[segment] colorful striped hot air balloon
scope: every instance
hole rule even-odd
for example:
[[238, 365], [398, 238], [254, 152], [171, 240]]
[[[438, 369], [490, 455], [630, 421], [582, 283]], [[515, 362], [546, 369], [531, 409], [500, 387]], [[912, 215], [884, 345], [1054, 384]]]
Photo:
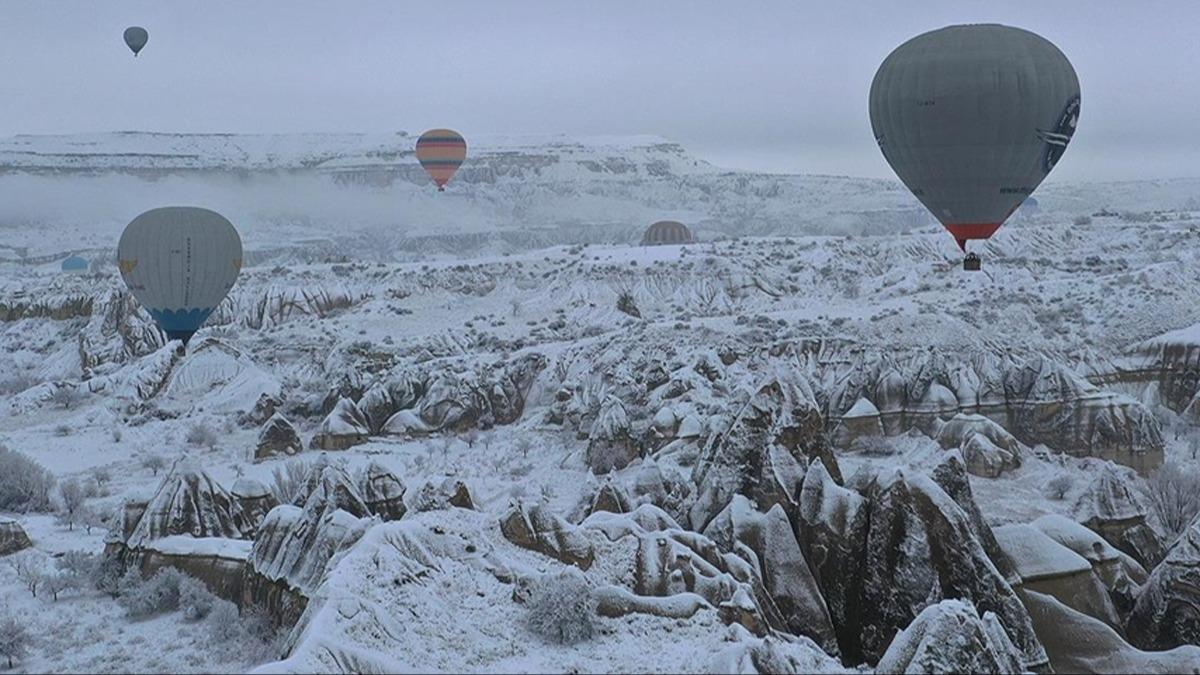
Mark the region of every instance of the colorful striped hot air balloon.
[[464, 139], [459, 133], [449, 129], [434, 129], [425, 132], [419, 138], [416, 145], [416, 155], [420, 163], [437, 185], [439, 191], [444, 191], [444, 187], [451, 179], [466, 158], [467, 147]]

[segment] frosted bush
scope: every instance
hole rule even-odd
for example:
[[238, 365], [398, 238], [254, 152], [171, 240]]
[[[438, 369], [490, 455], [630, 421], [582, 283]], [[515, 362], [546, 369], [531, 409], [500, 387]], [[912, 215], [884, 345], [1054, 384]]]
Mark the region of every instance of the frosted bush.
[[275, 496], [281, 504], [290, 504], [294, 503], [300, 492], [311, 465], [306, 461], [297, 459], [288, 462], [281, 467], [276, 467], [272, 473], [273, 480], [271, 488]]
[[117, 598], [121, 592], [122, 570], [122, 564], [114, 557], [103, 557], [94, 567], [91, 574], [91, 581], [94, 588], [99, 591], [108, 595], [113, 598]]
[[207, 623], [211, 642], [215, 644], [226, 644], [238, 638], [240, 630], [238, 623], [240, 619], [236, 605], [231, 602], [223, 600], [216, 600], [207, 617]]
[[16, 663], [26, 654], [31, 640], [31, 636], [26, 628], [26, 622], [19, 619], [6, 608], [0, 610], [0, 657], [6, 658], [8, 669], [14, 668]]
[[210, 448], [210, 449], [216, 446], [218, 439], [216, 432], [206, 424], [199, 422], [192, 425], [188, 430], [185, 439], [189, 444]]
[[1048, 495], [1053, 499], [1059, 500], [1063, 500], [1073, 485], [1073, 478], [1065, 473], [1052, 479], [1047, 483], [1046, 487]]
[[591, 595], [589, 583], [581, 571], [572, 567], [560, 573], [544, 576], [533, 583], [528, 602], [528, 625], [532, 631], [548, 641], [560, 644], [574, 644], [591, 638], [595, 631], [593, 620], [596, 604]]
[[210, 614], [217, 599], [203, 582], [191, 577], [184, 577], [179, 584], [179, 594], [178, 605], [185, 618], [191, 621], [198, 621], [204, 619]]
[[1146, 482], [1146, 494], [1152, 511], [1172, 540], [1184, 531], [1200, 512], [1200, 470], [1193, 465], [1189, 466], [1170, 462], [1163, 464]]
[[161, 569], [148, 579], [144, 579], [136, 568], [130, 568], [120, 580], [118, 602], [125, 610], [127, 615], [133, 618], [141, 618], [173, 610], [179, 607], [181, 582], [186, 577], [177, 570], [170, 568]]

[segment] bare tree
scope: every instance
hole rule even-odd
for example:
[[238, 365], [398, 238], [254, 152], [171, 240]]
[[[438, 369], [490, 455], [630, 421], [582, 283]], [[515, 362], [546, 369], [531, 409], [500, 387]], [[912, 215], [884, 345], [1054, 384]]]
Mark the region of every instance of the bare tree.
[[57, 602], [59, 594], [72, 587], [72, 579], [69, 575], [61, 573], [51, 573], [46, 575], [43, 581], [43, 587], [45, 591], [51, 594], [54, 601]]
[[85, 394], [75, 387], [68, 385], [60, 385], [52, 393], [50, 397], [50, 402], [65, 409], [69, 409], [84, 400]]
[[1171, 462], [1163, 464], [1147, 481], [1146, 492], [1151, 509], [1172, 539], [1182, 533], [1200, 512], [1200, 470], [1192, 466], [1185, 466]]
[[310, 468], [309, 463], [303, 460], [297, 459], [288, 462], [281, 467], [276, 467], [272, 473], [273, 479], [272, 490], [281, 504], [292, 504], [298, 497]]
[[6, 608], [3, 614], [0, 614], [0, 656], [4, 656], [7, 660], [9, 670], [15, 667], [15, 662], [24, 656], [31, 641], [31, 636], [25, 627], [25, 623], [12, 616]]
[[111, 481], [112, 477], [111, 472], [106, 467], [98, 466], [92, 469], [91, 474], [98, 490], [102, 489]]
[[38, 589], [41, 585], [44, 577], [44, 573], [40, 561], [35, 560], [33, 553], [23, 553], [12, 558], [9, 562], [10, 566], [14, 571], [17, 578], [26, 589], [36, 598]]
[[474, 444], [480, 439], [480, 432], [476, 429], [471, 429], [463, 434], [463, 438], [467, 444], [469, 448], [473, 448]]
[[153, 476], [157, 476], [158, 472], [166, 467], [166, 460], [162, 455], [155, 453], [149, 453], [142, 458], [142, 466], [152, 471]]
[[90, 535], [94, 528], [104, 528], [110, 526], [111, 512], [108, 513], [96, 510], [91, 504], [85, 504], [80, 507], [76, 520], [85, 527], [86, 532]]
[[1066, 474], [1062, 474], [1050, 480], [1046, 486], [1047, 492], [1051, 498], [1058, 500], [1063, 500], [1072, 487], [1074, 481], [1070, 475]]
[[84, 506], [88, 496], [87, 491], [77, 479], [71, 478], [59, 484], [59, 491], [63, 509], [63, 519], [68, 523], [68, 528], [72, 530], [79, 514], [79, 510]]

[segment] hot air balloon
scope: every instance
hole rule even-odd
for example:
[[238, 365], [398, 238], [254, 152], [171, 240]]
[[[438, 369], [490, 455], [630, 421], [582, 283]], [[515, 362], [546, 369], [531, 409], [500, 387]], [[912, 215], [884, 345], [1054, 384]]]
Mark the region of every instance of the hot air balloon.
[[[1080, 89], [1076, 73], [1067, 58], [1049, 41], [1029, 31], [995, 24], [951, 26], [920, 35], [899, 46], [883, 61], [870, 87], [869, 106], [872, 127], [882, 153], [900, 179], [951, 233], [965, 253], [967, 240], [988, 238], [1038, 186], [1061, 157], [1074, 132], [1080, 109]], [[969, 253], [963, 268], [979, 270], [979, 256]]]
[[138, 216], [125, 228], [118, 245], [118, 263], [123, 278], [136, 299], [146, 308], [170, 340], [179, 339], [186, 343], [225, 297], [236, 281], [242, 264], [243, 250], [238, 232], [226, 218], [210, 210], [193, 207], [164, 207], [150, 210]]
[[648, 227], [641, 241], [641, 246], [646, 246], [694, 243], [695, 240], [690, 230], [680, 222], [663, 220], [656, 222]]
[[130, 26], [124, 32], [124, 41], [136, 57], [148, 42], [148, 32], [143, 28], [139, 26]]
[[63, 273], [78, 274], [86, 274], [89, 269], [88, 261], [82, 257], [73, 255], [65, 259], [61, 264], [61, 269]]
[[444, 186], [448, 183], [465, 159], [467, 148], [464, 138], [457, 132], [447, 129], [434, 129], [425, 132], [418, 138], [416, 146], [416, 155], [420, 163], [437, 185], [439, 192], [444, 191]]

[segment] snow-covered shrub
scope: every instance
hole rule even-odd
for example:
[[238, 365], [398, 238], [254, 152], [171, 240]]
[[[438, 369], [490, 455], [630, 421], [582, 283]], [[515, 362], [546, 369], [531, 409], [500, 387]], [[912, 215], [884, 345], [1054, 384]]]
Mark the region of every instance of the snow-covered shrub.
[[101, 489], [111, 481], [112, 477], [110, 470], [101, 466], [97, 466], [92, 469], [91, 473], [92, 477], [95, 482], [97, 490]]
[[217, 599], [211, 608], [207, 618], [207, 623], [210, 640], [213, 644], [227, 644], [239, 637], [240, 629], [239, 623], [240, 619], [237, 607], [232, 602]]
[[137, 569], [131, 568], [120, 578], [118, 603], [125, 609], [127, 615], [132, 618], [141, 618], [173, 610], [179, 607], [181, 582], [186, 577], [180, 572], [172, 568], [161, 569], [148, 579], [143, 578]]
[[1187, 466], [1172, 462], [1167, 462], [1148, 478], [1146, 485], [1146, 493], [1150, 508], [1168, 534], [1168, 539], [1172, 540], [1185, 530], [1200, 512], [1200, 470], [1193, 465]]
[[280, 467], [273, 469], [272, 475], [273, 479], [271, 488], [277, 500], [282, 504], [290, 504], [294, 502], [304, 484], [305, 479], [310, 469], [310, 464], [303, 460], [297, 459], [288, 462]]
[[40, 465], [23, 454], [0, 444], [0, 511], [13, 511], [21, 513], [33, 511], [47, 511], [50, 507], [50, 495], [55, 482], [54, 477]]
[[217, 433], [209, 426], [202, 422], [198, 422], [190, 426], [186, 434], [185, 440], [192, 445], [210, 448], [214, 448], [218, 441]]
[[71, 386], [58, 386], [52, 393], [49, 400], [54, 405], [65, 409], [69, 409], [79, 404], [86, 398], [86, 394], [81, 390]]
[[1072, 487], [1074, 480], [1069, 474], [1062, 474], [1050, 480], [1046, 485], [1047, 495], [1056, 500], [1062, 500]]
[[261, 611], [247, 610], [239, 615], [237, 607], [231, 602], [220, 599], [214, 599], [213, 607], [206, 620], [210, 642], [214, 646], [235, 654], [242, 660], [256, 662], [272, 660], [280, 657], [283, 635], [271, 621], [269, 616]]
[[15, 663], [25, 655], [31, 642], [31, 636], [26, 627], [26, 621], [20, 620], [5, 607], [0, 612], [0, 657], [4, 657], [7, 661], [7, 666], [10, 670], [15, 667]]
[[154, 453], [147, 453], [142, 460], [142, 466], [152, 471], [153, 475], [157, 475], [158, 472], [167, 466], [166, 460], [162, 455]]
[[596, 604], [592, 597], [589, 583], [581, 571], [572, 567], [560, 573], [543, 576], [533, 583], [528, 602], [528, 625], [533, 632], [549, 641], [561, 644], [574, 644], [591, 638], [595, 630], [593, 622]]
[[92, 568], [90, 581], [95, 589], [113, 598], [117, 598], [121, 591], [121, 583], [123, 571], [123, 566], [116, 557], [104, 556]]
[[192, 577], [186, 576], [179, 581], [179, 592], [178, 605], [185, 618], [191, 621], [198, 621], [204, 619], [210, 614], [217, 599], [204, 583]]
[[81, 587], [90, 582], [94, 575], [100, 559], [95, 555], [78, 550], [69, 551], [55, 560], [58, 572], [71, 578], [74, 585]]

